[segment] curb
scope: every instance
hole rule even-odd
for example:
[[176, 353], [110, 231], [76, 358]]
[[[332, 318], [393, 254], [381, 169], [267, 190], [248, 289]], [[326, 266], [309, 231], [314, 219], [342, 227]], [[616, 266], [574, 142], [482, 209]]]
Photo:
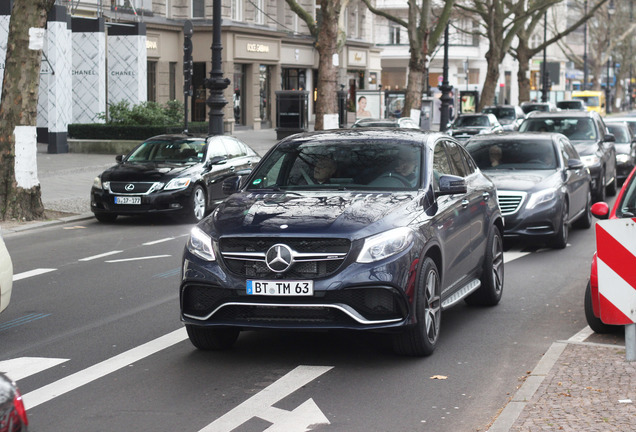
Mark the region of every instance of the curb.
[[26, 223], [23, 225], [16, 226], [8, 228], [2, 228], [2, 236], [5, 237], [34, 229], [52, 226], [59, 225], [66, 223], [90, 219], [94, 217], [93, 213], [88, 212], [76, 215], [68, 216], [52, 220], [44, 221], [40, 222]]

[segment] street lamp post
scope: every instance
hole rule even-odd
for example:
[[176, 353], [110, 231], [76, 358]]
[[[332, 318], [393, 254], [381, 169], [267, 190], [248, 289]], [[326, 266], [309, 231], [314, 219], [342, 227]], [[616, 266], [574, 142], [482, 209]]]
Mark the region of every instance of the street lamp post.
[[[584, 35], [583, 33], [584, 41], [583, 66], [584, 72], [583, 85], [581, 90], [587, 90], [587, 85], [589, 76], [588, 75], [588, 70], [587, 47], [587, 35], [588, 25], [586, 19], [584, 26]], [[588, 0], [585, 0], [585, 6], [584, 11], [585, 11], [584, 15], [587, 15], [588, 7]]]
[[611, 18], [614, 12], [614, 6], [613, 1], [610, 1], [607, 12], [607, 28], [608, 50], [607, 70], [606, 83], [606, 87], [605, 91], [606, 95], [606, 113], [610, 114], [612, 110], [611, 105], [611, 100], [610, 77], [610, 63], [611, 59], [610, 50], [611, 44], [610, 35], [611, 37], [610, 30]]
[[[548, 88], [547, 65], [547, 54], [546, 49], [548, 48], [544, 45], [543, 54], [542, 71], [542, 91], [541, 102], [548, 102]], [[547, 9], [544, 13], [544, 44], [547, 40]]]
[[208, 131], [208, 135], [223, 135], [224, 131], [223, 122], [223, 109], [228, 102], [224, 97], [223, 92], [230, 84], [230, 80], [223, 77], [221, 51], [222, 53], [221, 30], [221, 0], [213, 0], [213, 41], [211, 49], [212, 51], [212, 68], [210, 73], [210, 77], [205, 80], [205, 87], [210, 90], [210, 97], [205, 101], [210, 109]]
[[449, 24], [447, 24], [445, 29], [444, 46], [443, 73], [443, 78], [442, 83], [439, 87], [442, 93], [440, 98], [441, 102], [440, 131], [445, 132], [451, 115], [449, 113], [450, 103], [452, 99], [450, 95], [452, 88], [449, 84], [448, 79], [448, 71], [449, 29]]

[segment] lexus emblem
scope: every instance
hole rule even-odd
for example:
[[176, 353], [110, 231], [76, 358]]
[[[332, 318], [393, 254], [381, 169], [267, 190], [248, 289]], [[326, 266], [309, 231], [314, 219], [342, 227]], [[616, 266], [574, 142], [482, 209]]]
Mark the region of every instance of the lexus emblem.
[[126, 184], [125, 189], [127, 191], [133, 191], [135, 187], [135, 185], [130, 183], [128, 184]]
[[292, 250], [287, 245], [281, 244], [276, 244], [269, 248], [269, 250], [267, 251], [265, 259], [267, 267], [272, 271], [278, 273], [284, 272], [289, 269], [293, 262]]

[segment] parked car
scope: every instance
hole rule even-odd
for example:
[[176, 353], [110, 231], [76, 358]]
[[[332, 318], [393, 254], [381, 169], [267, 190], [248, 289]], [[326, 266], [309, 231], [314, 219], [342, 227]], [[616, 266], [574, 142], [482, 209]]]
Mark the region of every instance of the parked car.
[[605, 124], [599, 114], [593, 111], [564, 111], [549, 113], [537, 112], [533, 113], [526, 118], [519, 128], [520, 132], [538, 131], [557, 132], [566, 135], [575, 147], [580, 156], [582, 161], [589, 170], [592, 177], [592, 188], [593, 198], [597, 201], [605, 200], [606, 194], [615, 195], [617, 189], [616, 172], [616, 150], [614, 146], [615, 137], [608, 132]]
[[28, 426], [28, 420], [26, 412], [19, 389], [13, 381], [7, 377], [4, 373], [0, 372], [0, 432], [27, 432]]
[[617, 171], [617, 178], [621, 183], [625, 180], [635, 165], [636, 159], [636, 138], [626, 122], [606, 121], [607, 130], [615, 136], [616, 161]]
[[128, 155], [116, 157], [117, 164], [95, 178], [91, 191], [91, 210], [99, 222], [113, 222], [120, 215], [156, 214], [161, 213], [178, 215], [195, 222], [200, 220], [225, 197], [222, 191], [222, 180], [237, 173], [247, 174], [260, 159], [256, 152], [237, 138], [223, 135], [207, 137], [196, 137], [185, 135], [161, 135], [150, 138], [135, 148]]
[[359, 119], [351, 126], [352, 128], [369, 127], [384, 127], [397, 128], [420, 129], [419, 125], [412, 118], [408, 117], [402, 117], [398, 118], [383, 119], [369, 118], [363, 118]]
[[517, 129], [526, 116], [520, 106], [510, 105], [500, 105], [496, 106], [490, 106], [483, 108], [482, 113], [491, 113], [496, 116], [504, 131], [513, 131]]
[[557, 109], [562, 110], [579, 110], [583, 111], [587, 110], [585, 103], [583, 100], [561, 100], [563, 101], [558, 101], [556, 104]]
[[0, 313], [8, 307], [11, 298], [13, 277], [13, 267], [11, 258], [0, 232]]
[[555, 104], [551, 102], [523, 102], [520, 106], [523, 111], [526, 115], [533, 111], [548, 112], [556, 112], [557, 109]]
[[[600, 219], [636, 218], [636, 169], [633, 169], [624, 183], [611, 210], [606, 202], [597, 202], [592, 207], [592, 211], [593, 215]], [[592, 261], [590, 276], [585, 292], [584, 305], [586, 320], [590, 328], [597, 333], [608, 333], [616, 331], [623, 328], [623, 326], [616, 326], [603, 323], [600, 318], [600, 313], [598, 283], [597, 256], [595, 251]]]
[[636, 116], [628, 115], [622, 116], [616, 116], [604, 117], [604, 121], [607, 126], [608, 123], [619, 122], [625, 122], [628, 126], [635, 137], [636, 135]]
[[466, 148], [482, 171], [490, 177], [496, 185], [498, 202], [505, 220], [504, 236], [512, 237], [540, 238], [547, 241], [553, 248], [566, 248], [571, 223], [587, 229], [592, 225], [590, 177], [574, 147], [564, 135], [555, 133], [506, 133], [498, 135], [472, 137], [466, 144]]
[[[471, 304], [496, 305], [502, 296], [504, 277], [502, 239], [503, 221], [497, 204], [495, 186], [476, 166], [469, 154], [452, 138], [443, 133], [392, 129], [361, 129], [301, 133], [282, 140], [272, 148], [244, 183], [229, 178], [223, 185], [230, 196], [193, 229], [184, 251], [180, 292], [180, 313], [192, 344], [199, 349], [225, 349], [233, 345], [242, 330], [265, 329], [342, 329], [391, 332], [395, 353], [418, 356], [430, 355], [438, 343], [441, 312], [463, 300]], [[316, 166], [327, 157], [330, 161], [330, 181], [317, 181]]]
[[447, 130], [447, 133], [461, 142], [465, 141], [472, 136], [479, 134], [486, 134], [503, 132], [503, 128], [494, 114], [488, 113], [481, 114], [462, 114], [458, 115]]

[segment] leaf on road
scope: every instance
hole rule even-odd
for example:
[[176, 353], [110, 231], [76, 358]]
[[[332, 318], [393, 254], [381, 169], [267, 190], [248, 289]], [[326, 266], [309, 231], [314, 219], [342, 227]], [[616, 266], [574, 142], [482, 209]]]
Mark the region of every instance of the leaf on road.
[[430, 378], [430, 379], [445, 380], [449, 377], [446, 376], [440, 375], [435, 375]]

